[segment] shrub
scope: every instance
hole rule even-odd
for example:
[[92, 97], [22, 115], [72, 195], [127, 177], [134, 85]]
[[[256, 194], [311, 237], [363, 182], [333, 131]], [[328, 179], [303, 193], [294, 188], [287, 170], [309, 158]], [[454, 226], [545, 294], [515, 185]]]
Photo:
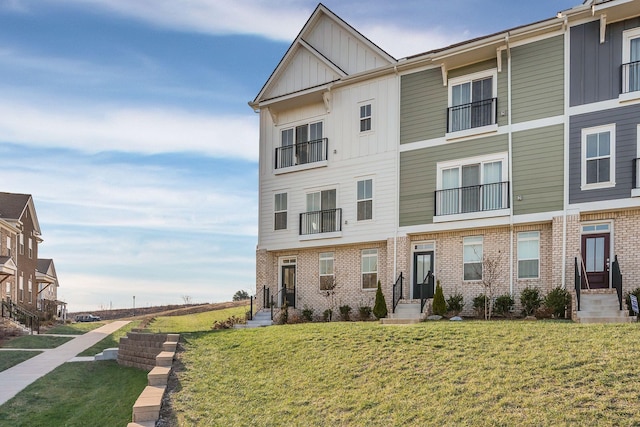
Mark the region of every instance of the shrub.
[[288, 305], [286, 301], [285, 302], [281, 307], [280, 320], [280, 324], [284, 324], [283, 325], [288, 323], [288, 316], [289, 314], [288, 309]]
[[542, 300], [539, 289], [535, 287], [527, 287], [521, 292], [520, 299], [521, 304], [523, 308], [523, 316], [532, 316], [541, 305], [542, 304]]
[[313, 319], [313, 309], [306, 307], [302, 310], [302, 318], [305, 320], [303, 321], [311, 322]]
[[632, 309], [631, 300], [630, 295], [635, 295], [638, 299], [640, 305], [640, 288], [637, 288], [632, 291], [625, 294], [625, 298], [629, 313], [630, 316], [634, 316], [635, 314]]
[[559, 287], [556, 287], [545, 297], [544, 304], [547, 308], [551, 310], [555, 318], [564, 318], [566, 310], [570, 303], [571, 299], [569, 292]]
[[388, 312], [386, 302], [383, 294], [381, 288], [381, 283], [379, 279], [378, 281], [377, 288], [374, 306], [373, 311], [374, 316], [378, 319], [386, 317]]
[[457, 316], [463, 309], [464, 305], [463, 296], [460, 292], [450, 295], [446, 302], [447, 311], [452, 313]]
[[350, 319], [350, 313], [352, 309], [349, 305], [342, 305], [344, 306], [340, 306], [339, 309], [341, 316], [342, 320], [347, 321], [351, 320]]
[[225, 320], [219, 321], [215, 321], [212, 327], [213, 330], [216, 330], [229, 329], [233, 328], [235, 324], [238, 324], [243, 323], [241, 318], [235, 316], [231, 316]]
[[372, 308], [369, 306], [362, 306], [360, 307], [359, 308], [359, 318], [362, 322], [363, 321], [369, 320], [372, 312]]
[[323, 321], [328, 322], [330, 322], [332, 319], [332, 310], [330, 309], [326, 309], [323, 313]]
[[477, 318], [478, 317], [483, 318], [485, 317], [486, 307], [487, 303], [488, 305], [488, 300], [485, 294], [481, 292], [481, 294], [474, 298], [473, 301], [473, 307], [476, 313]]
[[512, 298], [510, 294], [499, 295], [495, 300], [493, 309], [496, 314], [505, 316], [509, 316], [511, 308], [515, 302], [513, 298]]
[[442, 288], [438, 279], [436, 286], [433, 303], [432, 304], [432, 309], [434, 314], [442, 316], [446, 313], [447, 309]]

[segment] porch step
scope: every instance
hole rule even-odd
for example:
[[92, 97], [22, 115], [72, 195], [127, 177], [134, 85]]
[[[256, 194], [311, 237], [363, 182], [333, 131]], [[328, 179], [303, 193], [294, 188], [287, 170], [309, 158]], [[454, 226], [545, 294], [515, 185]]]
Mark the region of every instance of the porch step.
[[407, 303], [399, 303], [396, 308], [395, 313], [390, 314], [389, 319], [397, 320], [404, 319], [411, 320], [415, 320], [418, 322], [422, 319], [423, 315], [420, 311], [420, 303], [409, 302]]
[[628, 314], [628, 310], [620, 310], [617, 293], [613, 292], [598, 292], [590, 293], [587, 291], [581, 295], [580, 302], [580, 311], [576, 312], [578, 323], [626, 323], [634, 320]]
[[96, 361], [107, 360], [117, 360], [118, 356], [118, 348], [108, 348], [102, 351], [102, 352], [95, 355], [95, 359]]
[[381, 319], [380, 320], [381, 324], [386, 325], [393, 325], [412, 324], [416, 324], [421, 322], [421, 318], [383, 318]]
[[264, 327], [273, 325], [271, 318], [271, 310], [263, 310], [255, 313], [252, 320], [248, 320], [245, 324], [237, 324], [233, 327], [239, 329], [242, 328], [251, 328]]

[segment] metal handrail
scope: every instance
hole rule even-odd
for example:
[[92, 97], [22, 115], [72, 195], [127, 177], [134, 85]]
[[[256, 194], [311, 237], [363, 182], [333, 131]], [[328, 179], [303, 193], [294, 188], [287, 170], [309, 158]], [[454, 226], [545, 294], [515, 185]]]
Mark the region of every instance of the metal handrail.
[[447, 133], [460, 131], [495, 124], [497, 123], [497, 98], [492, 98], [454, 106], [447, 108]]
[[269, 308], [270, 292], [270, 288], [269, 288], [265, 285], [263, 285], [263, 308]]
[[640, 61], [630, 62], [631, 63], [622, 64], [621, 69], [621, 79], [622, 85], [621, 92], [626, 93], [638, 91], [640, 90]]
[[341, 227], [342, 223], [342, 208], [337, 208], [335, 209], [330, 209], [300, 213], [299, 218], [299, 235], [308, 235], [332, 232], [337, 232], [342, 231]]
[[617, 290], [617, 295], [618, 297], [620, 310], [622, 310], [622, 275], [620, 269], [618, 260], [615, 254], [614, 259], [612, 267], [613, 268], [612, 275], [612, 283], [613, 287]]
[[434, 194], [435, 200], [435, 216], [475, 212], [489, 211], [493, 210], [506, 209], [510, 208], [509, 193], [509, 181], [500, 182], [447, 189], [436, 190]]
[[581, 283], [580, 270], [579, 270], [577, 257], [575, 257], [574, 262], [574, 277], [575, 283], [574, 285], [576, 293], [577, 311], [580, 311], [580, 299]]
[[286, 146], [276, 147], [275, 152], [275, 168], [278, 169], [299, 165], [324, 161], [328, 159], [328, 138], [322, 138], [309, 141], [301, 142]]
[[396, 308], [399, 302], [403, 297], [403, 274], [401, 271], [400, 274], [397, 279], [393, 286], [393, 296], [392, 313], [395, 313]]
[[[430, 270], [425, 277], [423, 281], [419, 286], [420, 292], [420, 298], [421, 304], [420, 313], [424, 313], [424, 307], [427, 301], [430, 297], [429, 294], [433, 292], [428, 292], [427, 295], [424, 295], [424, 286], [426, 285], [428, 286], [428, 290], [433, 289], [434, 277], [433, 273]], [[433, 296], [431, 294], [431, 299]]]
[[33, 332], [39, 333], [40, 327], [40, 321], [39, 316], [20, 306], [10, 301], [6, 301], [2, 300], [2, 316], [13, 320], [22, 324]]

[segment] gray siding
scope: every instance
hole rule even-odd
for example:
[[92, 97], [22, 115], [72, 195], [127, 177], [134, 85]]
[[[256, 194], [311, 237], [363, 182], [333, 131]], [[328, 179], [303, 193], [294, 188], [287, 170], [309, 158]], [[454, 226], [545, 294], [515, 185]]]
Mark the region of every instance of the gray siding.
[[434, 208], [434, 194], [436, 187], [437, 163], [439, 162], [508, 151], [508, 137], [504, 135], [496, 135], [489, 137], [479, 138], [472, 140], [446, 144], [436, 147], [410, 151], [401, 153], [400, 158], [400, 173], [399, 218], [400, 226], [406, 226], [422, 224], [429, 224], [433, 222]]
[[[543, 128], [534, 129], [513, 134], [513, 188], [514, 202], [513, 211], [515, 215], [561, 210], [563, 206], [564, 183], [563, 172], [564, 163], [563, 156], [564, 148], [563, 125], [556, 125]], [[518, 201], [516, 196], [522, 196], [522, 200]]]
[[[570, 117], [570, 138], [569, 195], [569, 203], [576, 203], [629, 198], [633, 185], [634, 168], [633, 161], [636, 157], [637, 151], [637, 126], [640, 122], [640, 104], [625, 107], [586, 114]], [[616, 163], [615, 188], [581, 190], [581, 132], [583, 128], [588, 128], [616, 123], [616, 136], [615, 147]]]
[[513, 122], [516, 123], [564, 114], [564, 36], [557, 36], [518, 47], [512, 49], [512, 87], [513, 103], [512, 108]]
[[621, 90], [622, 38], [622, 31], [640, 26], [640, 17], [607, 25], [605, 43], [600, 44], [600, 22], [596, 21], [577, 26], [571, 28], [570, 37], [570, 105], [574, 106], [617, 98]]
[[446, 129], [446, 110], [448, 101], [447, 88], [443, 85], [441, 70], [439, 68], [401, 76], [400, 144], [442, 137], [445, 133]]

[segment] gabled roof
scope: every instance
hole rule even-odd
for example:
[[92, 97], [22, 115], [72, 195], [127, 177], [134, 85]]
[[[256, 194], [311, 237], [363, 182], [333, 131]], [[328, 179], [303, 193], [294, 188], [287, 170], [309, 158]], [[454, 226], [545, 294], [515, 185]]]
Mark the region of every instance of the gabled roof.
[[27, 194], [0, 192], [0, 218], [11, 223], [20, 223], [28, 210], [34, 224], [35, 231], [39, 236], [40, 232], [39, 220], [38, 221], [32, 196]]
[[57, 275], [53, 261], [53, 259], [37, 259], [36, 278], [38, 282], [55, 283], [57, 286]]
[[6, 276], [8, 275], [10, 276], [16, 274], [17, 268], [15, 263], [12, 259], [11, 257], [5, 256], [1, 256], [0, 259], [0, 275]]
[[[367, 71], [397, 62], [396, 59], [368, 39], [331, 11], [320, 2], [254, 100], [250, 105], [256, 109], [259, 103], [266, 100], [312, 88], [316, 88], [340, 79], [352, 74]], [[279, 85], [280, 80], [284, 78], [295, 69], [296, 62], [311, 64], [320, 71], [313, 81], [303, 82], [294, 87]], [[355, 47], [366, 51], [372, 60], [357, 64], [346, 55], [340, 55], [340, 41], [336, 42], [335, 38], [336, 34], [342, 35]], [[326, 42], [326, 37], [333, 38], [331, 43]], [[328, 36], [326, 31], [336, 31]]]

